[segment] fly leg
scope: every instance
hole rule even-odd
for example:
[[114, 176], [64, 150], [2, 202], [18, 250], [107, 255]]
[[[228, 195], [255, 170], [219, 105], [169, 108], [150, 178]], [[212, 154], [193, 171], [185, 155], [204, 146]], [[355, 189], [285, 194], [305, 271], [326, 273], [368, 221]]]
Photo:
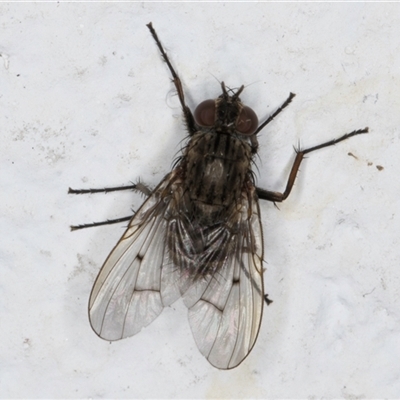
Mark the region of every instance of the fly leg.
[[351, 137], [368, 132], [368, 128], [363, 128], [365, 129], [356, 130], [350, 133], [344, 135], [339, 138], [331, 140], [322, 144], [306, 149], [295, 149], [296, 153], [296, 157], [293, 164], [288, 180], [284, 193], [270, 191], [257, 187], [256, 191], [259, 198], [260, 199], [266, 200], [274, 202], [282, 202], [288, 197], [291, 192], [293, 186], [301, 163], [305, 155], [314, 151], [327, 147], [334, 145]]
[[[75, 189], [69, 188], [68, 194], [80, 194], [103, 193], [107, 193], [115, 191], [130, 190], [135, 190], [140, 192], [148, 197], [152, 192], [150, 188], [146, 185], [140, 182], [139, 183], [127, 186], [122, 186], [106, 188], [98, 189]], [[132, 216], [131, 214], [130, 216], [109, 220], [79, 225], [71, 225], [70, 227], [71, 231], [92, 227], [100, 226], [113, 224], [131, 220]]]
[[93, 227], [95, 227], [105, 225], [109, 225], [131, 220], [133, 216], [134, 215], [129, 216], [115, 219], [105, 220], [107, 221], [95, 222], [86, 224], [78, 225], [71, 225], [70, 228], [71, 231]]
[[266, 303], [268, 307], [271, 303], [273, 303], [273, 300], [269, 299], [268, 294], [264, 294], [264, 300]]
[[181, 81], [178, 75], [174, 69], [161, 43], [155, 30], [151, 22], [146, 25], [150, 31], [161, 53], [162, 57], [164, 61], [167, 65], [170, 71], [172, 76], [172, 80], [177, 90], [178, 95], [179, 99], [183, 112], [186, 126], [191, 136], [197, 131], [195, 124], [193, 115], [191, 111], [185, 102], [184, 93]]
[[138, 184], [134, 184], [127, 186], [122, 186], [106, 188], [96, 189], [75, 189], [69, 188], [68, 190], [68, 194], [86, 194], [99, 193], [104, 192], [102, 193], [107, 193], [115, 191], [131, 190], [135, 190], [140, 192], [148, 196], [150, 195], [152, 191], [151, 190], [148, 186], [140, 182], [136, 183]]
[[266, 121], [264, 121], [250, 137], [250, 139], [252, 147], [252, 154], [256, 154], [259, 146], [257, 138], [257, 134], [268, 124], [279, 114], [292, 102], [292, 100], [295, 96], [295, 94], [291, 92], [288, 97], [285, 101], [273, 114], [268, 117]]
[[255, 135], [256, 135], [268, 124], [279, 114], [290, 104], [295, 95], [294, 93], [290, 93], [290, 94], [283, 104], [269, 117], [268, 116], [267, 120], [262, 123], [257, 129], [254, 134]]

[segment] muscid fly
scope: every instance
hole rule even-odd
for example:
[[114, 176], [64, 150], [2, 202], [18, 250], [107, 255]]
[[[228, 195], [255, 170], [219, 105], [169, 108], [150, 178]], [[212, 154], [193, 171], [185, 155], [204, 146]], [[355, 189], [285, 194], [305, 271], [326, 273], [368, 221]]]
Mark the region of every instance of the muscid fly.
[[138, 190], [149, 196], [133, 217], [71, 227], [76, 229], [130, 220], [127, 229], [106, 260], [96, 279], [89, 299], [89, 317], [92, 328], [103, 339], [113, 341], [134, 335], [150, 323], [168, 306], [181, 297], [188, 309], [189, 322], [198, 348], [211, 364], [220, 369], [230, 369], [236, 367], [248, 356], [256, 341], [260, 327], [264, 301], [263, 272], [263, 237], [260, 216], [259, 199], [280, 203], [289, 196], [304, 155], [347, 139], [368, 132], [368, 128], [357, 130], [317, 146], [297, 151], [284, 193], [265, 190], [256, 186], [252, 166], [258, 147], [257, 134], [277, 116], [292, 100], [295, 95], [291, 93], [285, 102], [264, 122], [259, 125], [255, 112], [243, 104], [240, 98], [245, 86], [235, 91], [221, 83], [222, 94], [216, 99], [200, 103], [193, 114], [186, 103], [181, 81], [171, 64], [151, 23], [148, 27], [170, 71], [182, 108], [188, 135], [188, 140], [172, 170], [152, 192], [142, 184], [104, 189], [68, 190], [76, 194], [131, 189]]

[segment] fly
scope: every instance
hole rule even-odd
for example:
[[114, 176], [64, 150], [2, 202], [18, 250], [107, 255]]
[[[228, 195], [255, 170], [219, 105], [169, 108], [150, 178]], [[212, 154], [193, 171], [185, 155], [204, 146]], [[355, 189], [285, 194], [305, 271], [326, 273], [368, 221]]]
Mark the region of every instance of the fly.
[[200, 351], [213, 366], [222, 369], [234, 369], [249, 355], [256, 341], [260, 327], [264, 302], [263, 263], [263, 236], [260, 216], [259, 199], [280, 203], [289, 196], [302, 160], [306, 154], [328, 147], [354, 136], [368, 132], [368, 128], [357, 130], [314, 147], [296, 150], [296, 155], [284, 192], [274, 192], [257, 187], [251, 166], [258, 151], [257, 134], [290, 104], [295, 95], [291, 93], [283, 104], [268, 118], [260, 124], [254, 110], [243, 104], [240, 98], [245, 86], [233, 91], [221, 82], [221, 94], [217, 99], [202, 101], [193, 114], [186, 103], [181, 81], [170, 61], [151, 23], [147, 26], [171, 74], [180, 102], [188, 135], [187, 142], [170, 173], [152, 191], [142, 184], [104, 189], [68, 190], [74, 194], [105, 192], [120, 190], [136, 190], [145, 194], [147, 199], [133, 216], [91, 224], [72, 226], [72, 230], [130, 220], [127, 229], [107, 258], [96, 279], [90, 295], [89, 306], [90, 324], [97, 335], [106, 340], [113, 341], [134, 335], [151, 323], [167, 307], [181, 297], [188, 309], [188, 318], [195, 341]]

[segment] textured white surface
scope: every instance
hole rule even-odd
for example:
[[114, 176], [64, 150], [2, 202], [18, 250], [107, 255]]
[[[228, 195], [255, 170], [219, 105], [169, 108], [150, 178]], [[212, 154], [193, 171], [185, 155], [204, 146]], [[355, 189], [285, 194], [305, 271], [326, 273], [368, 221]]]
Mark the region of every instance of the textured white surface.
[[[0, 397], [129, 398], [139, 397], [300, 398], [345, 398], [400, 397], [400, 250], [399, 246], [400, 56], [400, 4], [250, 3], [1, 3], [0, 14], [1, 239], [0, 244]], [[97, 271], [124, 230], [118, 225], [70, 233], [68, 225], [129, 215], [131, 207], [137, 208], [143, 199], [132, 193], [68, 197], [67, 187], [99, 187], [123, 184], [140, 177], [153, 186], [167, 173], [185, 135], [176, 98], [168, 74], [145, 24], [152, 21], [184, 82], [190, 107], [219, 94], [218, 78], [232, 87], [248, 85], [241, 99], [263, 119], [284, 101], [291, 90], [297, 94], [293, 104], [260, 134], [259, 186], [282, 191], [293, 157], [292, 144], [313, 145], [358, 128], [370, 126], [370, 133], [310, 155], [305, 162], [291, 197], [277, 209], [271, 203], [261, 203], [265, 237], [265, 287], [274, 303], [266, 308], [259, 338], [251, 355], [237, 369], [227, 372], [215, 370], [199, 353], [192, 338], [184, 307], [179, 301], [135, 337], [111, 344], [96, 337], [87, 320], [87, 300]]]

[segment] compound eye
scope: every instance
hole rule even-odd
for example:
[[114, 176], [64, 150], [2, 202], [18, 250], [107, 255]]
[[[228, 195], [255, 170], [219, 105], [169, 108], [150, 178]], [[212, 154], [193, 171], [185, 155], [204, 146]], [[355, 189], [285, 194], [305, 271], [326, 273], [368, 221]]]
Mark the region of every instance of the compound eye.
[[237, 129], [240, 133], [248, 135], [250, 135], [254, 133], [258, 127], [258, 118], [256, 114], [250, 107], [244, 106], [239, 116], [237, 125]]
[[196, 107], [194, 114], [195, 121], [196, 121], [198, 125], [202, 126], [207, 127], [213, 126], [215, 123], [215, 113], [216, 109], [215, 104], [215, 100], [206, 100], [202, 102]]

